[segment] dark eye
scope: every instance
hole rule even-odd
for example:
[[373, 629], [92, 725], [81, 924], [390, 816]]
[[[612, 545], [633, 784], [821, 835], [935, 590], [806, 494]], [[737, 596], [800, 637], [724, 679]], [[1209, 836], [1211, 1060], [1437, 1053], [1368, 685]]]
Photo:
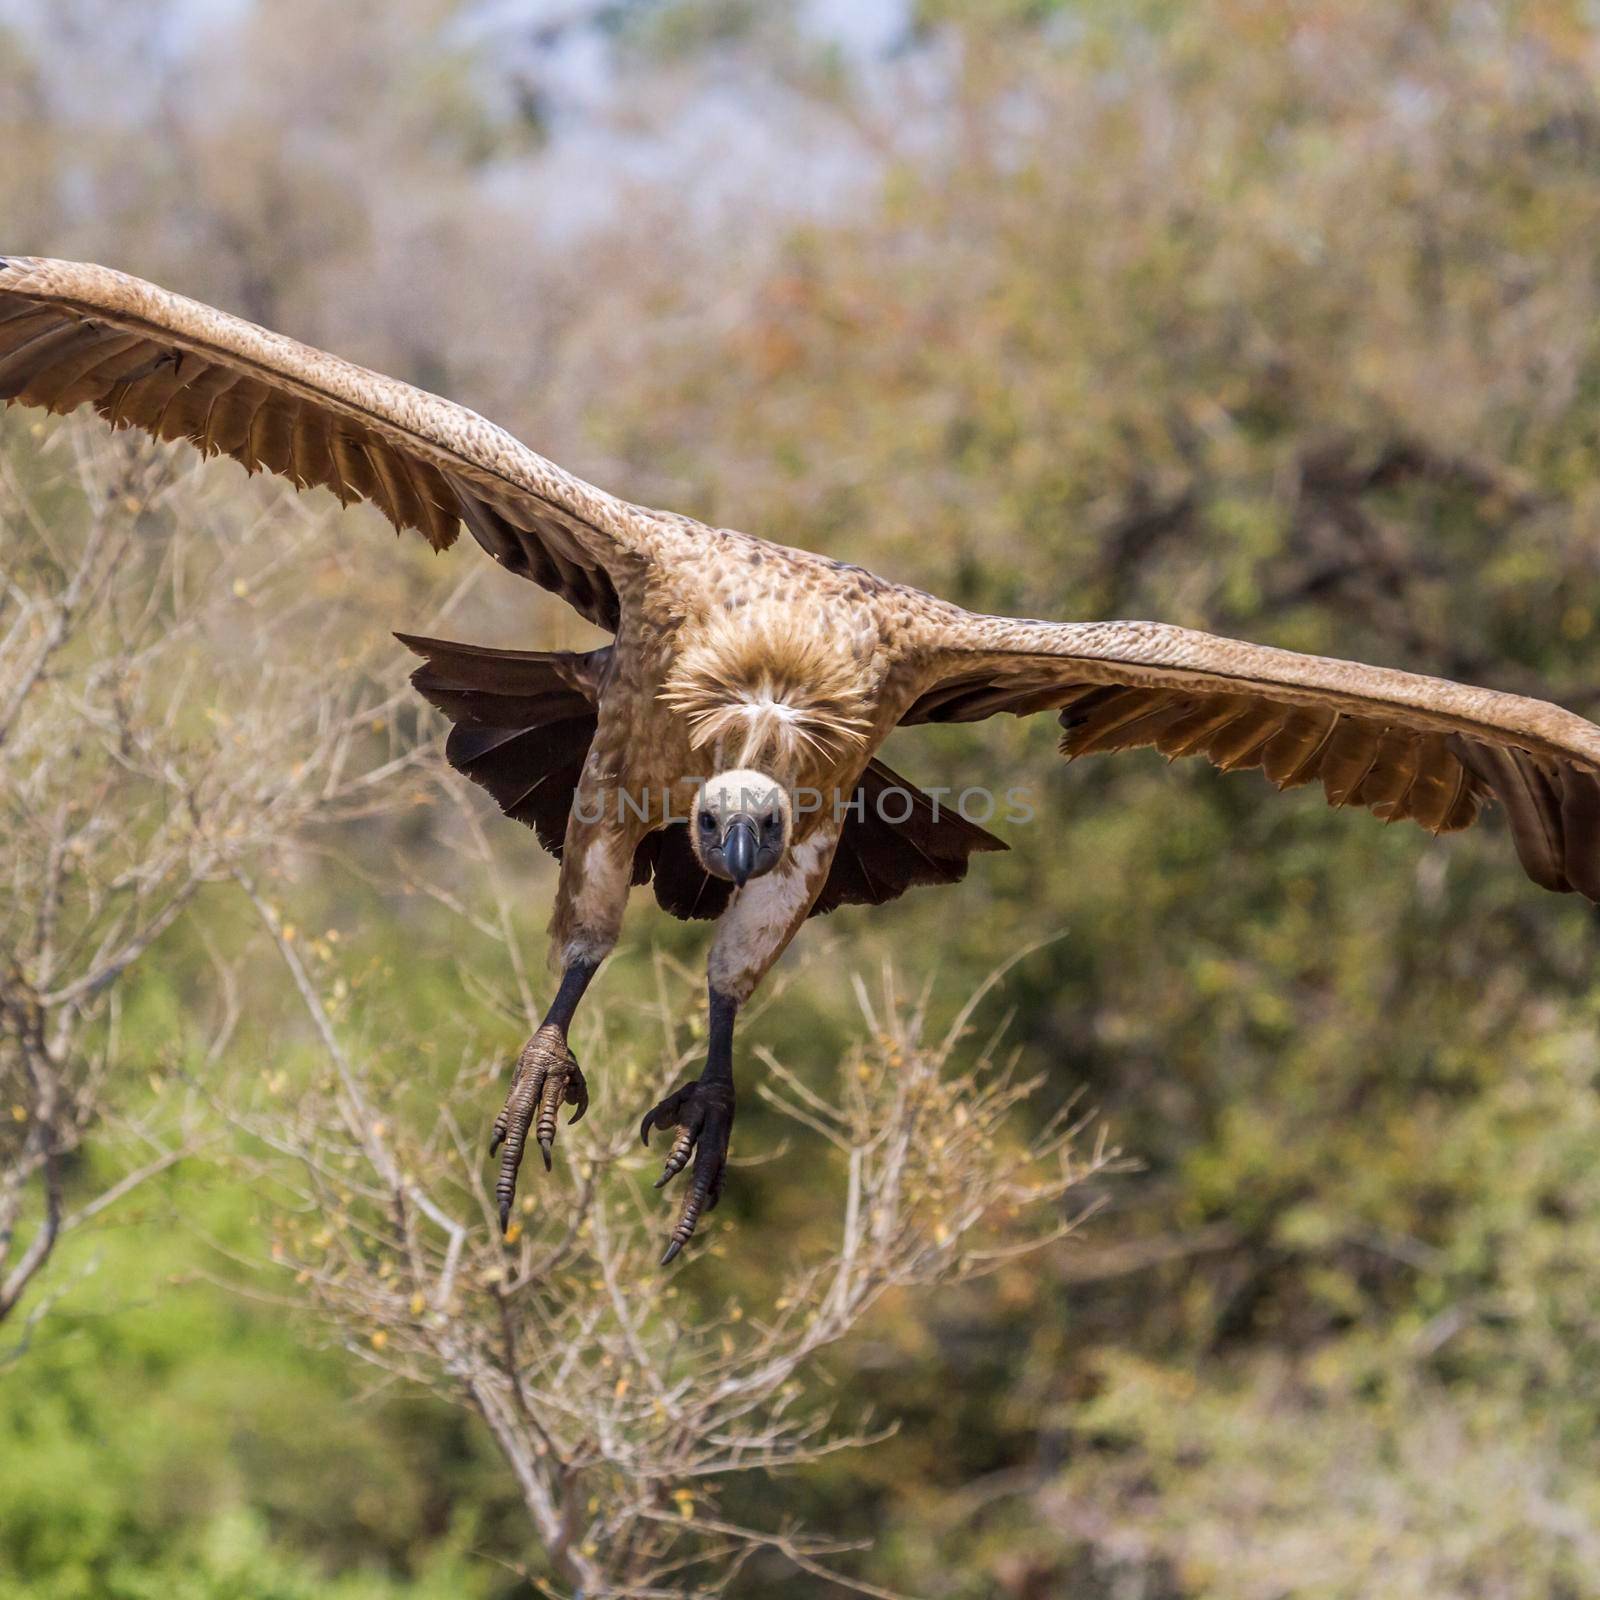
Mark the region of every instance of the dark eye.
[[701, 830], [710, 831], [715, 828], [715, 819], [712, 813], [708, 811], [702, 811], [698, 819]]
[[779, 821], [778, 813], [774, 811], [766, 815], [764, 819], [764, 825], [769, 829], [777, 826]]

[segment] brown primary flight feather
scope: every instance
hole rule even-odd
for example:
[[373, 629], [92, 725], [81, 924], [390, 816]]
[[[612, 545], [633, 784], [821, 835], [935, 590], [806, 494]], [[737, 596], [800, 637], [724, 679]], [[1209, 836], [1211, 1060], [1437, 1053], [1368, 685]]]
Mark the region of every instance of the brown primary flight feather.
[[1018, 715], [1059, 707], [1064, 756], [1152, 746], [1168, 756], [1203, 755], [1227, 772], [1260, 767], [1280, 790], [1319, 780], [1331, 806], [1363, 806], [1388, 823], [1410, 819], [1437, 835], [1470, 826], [1491, 796], [1505, 806], [1518, 858], [1536, 884], [1600, 901], [1600, 728], [1544, 701], [1198, 633], [1162, 623], [1031, 623], [991, 617], [958, 622], [944, 654], [944, 673], [912, 704], [905, 721], [962, 721], [1007, 710]]
[[[1151, 746], [1171, 758], [1200, 753], [1227, 772], [1259, 768], [1278, 789], [1288, 789], [1320, 779], [1330, 805], [1361, 805], [1385, 821], [1414, 820], [1436, 834], [1470, 826], [1489, 788], [1450, 749], [1447, 736], [1436, 731], [1391, 726], [1336, 711], [1232, 695], [1202, 696], [1181, 690], [1120, 688], [1113, 690], [1088, 689], [1061, 710], [1061, 753], [1069, 757]], [[1117, 697], [1095, 701], [1095, 694]]]
[[115, 426], [136, 426], [166, 440], [185, 439], [208, 454], [227, 453], [248, 468], [283, 474], [301, 487], [327, 486], [344, 502], [368, 499], [399, 529], [415, 528], [438, 550], [453, 544], [462, 522], [497, 561], [566, 597], [588, 619], [608, 628], [616, 624], [615, 564], [651, 535], [650, 515], [571, 477], [471, 411], [117, 272], [81, 264], [10, 258], [0, 277], [0, 397], [64, 413], [89, 403]]
[[[1600, 728], [1551, 704], [1359, 663], [1302, 655], [1152, 622], [1049, 623], [980, 616], [839, 562], [624, 502], [566, 473], [469, 410], [120, 273], [72, 262], [0, 259], [0, 397], [64, 412], [89, 404], [115, 426], [132, 426], [376, 506], [393, 522], [446, 549], [464, 525], [497, 562], [562, 596], [616, 639], [590, 656], [490, 650], [419, 640], [418, 688], [454, 720], [448, 757], [562, 857], [551, 936], [563, 979], [544, 1026], [528, 1045], [495, 1137], [506, 1142], [498, 1191], [504, 1220], [529, 1129], [547, 1154], [558, 1104], [587, 1105], [583, 1075], [563, 1043], [572, 1013], [598, 963], [614, 945], [630, 885], [648, 880], [674, 915], [720, 918], [708, 965], [712, 1021], [707, 1071], [653, 1108], [642, 1128], [678, 1128], [667, 1176], [695, 1160], [669, 1260], [719, 1195], [732, 1111], [732, 1018], [809, 914], [849, 903], [881, 903], [915, 884], [957, 882], [972, 854], [1001, 844], [883, 766], [875, 752], [895, 726], [1056, 712], [1067, 757], [1145, 747], [1262, 774], [1281, 790], [1320, 781], [1328, 802], [1446, 834], [1468, 826], [1493, 799], [1505, 808], [1519, 861], [1537, 884], [1600, 901]], [[818, 786], [819, 807], [745, 805], [732, 784], [697, 788], [710, 750], [727, 762], [758, 762], [757, 787]], [[660, 794], [671, 803], [646, 817], [612, 804], [624, 792]]]

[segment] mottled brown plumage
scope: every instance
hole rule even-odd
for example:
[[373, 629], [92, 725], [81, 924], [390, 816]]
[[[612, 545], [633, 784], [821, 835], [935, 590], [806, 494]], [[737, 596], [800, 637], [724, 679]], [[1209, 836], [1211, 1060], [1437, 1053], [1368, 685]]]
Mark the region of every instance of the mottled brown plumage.
[[[733, 1016], [808, 916], [845, 904], [882, 903], [916, 884], [958, 882], [972, 854], [1004, 845], [895, 777], [874, 755], [894, 726], [1056, 711], [1067, 756], [1151, 746], [1172, 757], [1201, 754], [1225, 771], [1260, 769], [1279, 789], [1320, 782], [1329, 801], [1445, 833], [1467, 827], [1492, 799], [1506, 808], [1518, 857], [1537, 884], [1600, 901], [1600, 728], [1546, 702], [1144, 622], [1044, 623], [980, 616], [848, 565], [620, 500], [569, 475], [469, 410], [106, 268], [14, 256], [0, 262], [0, 397], [64, 413], [89, 404], [107, 419], [376, 505], [392, 523], [446, 549], [463, 528], [501, 564], [558, 594], [616, 638], [590, 655], [500, 651], [407, 637], [424, 662], [413, 681], [455, 723], [446, 754], [562, 859], [551, 940], [563, 981], [544, 1024], [524, 1051], [495, 1138], [506, 1143], [498, 1194], [507, 1215], [528, 1128], [548, 1154], [559, 1104], [587, 1105], [587, 1085], [565, 1045], [569, 1021], [594, 970], [616, 941], [630, 886], [647, 882], [673, 915], [720, 919], [708, 964], [712, 1026], [707, 1071], [649, 1112], [642, 1131], [679, 1129], [664, 1177], [694, 1163], [669, 1260], [719, 1196], [734, 1100], [731, 1054]], [[712, 772], [753, 764], [797, 798], [777, 849], [730, 803], [697, 818], [696, 799]], [[718, 848], [701, 851], [689, 830], [699, 825]]]
[[658, 698], [687, 721], [693, 748], [717, 752], [720, 766], [768, 763], [788, 766], [808, 752], [839, 755], [863, 746], [871, 724], [868, 691], [857, 650], [816, 629], [810, 618], [787, 605], [760, 601], [710, 616], [675, 653]]

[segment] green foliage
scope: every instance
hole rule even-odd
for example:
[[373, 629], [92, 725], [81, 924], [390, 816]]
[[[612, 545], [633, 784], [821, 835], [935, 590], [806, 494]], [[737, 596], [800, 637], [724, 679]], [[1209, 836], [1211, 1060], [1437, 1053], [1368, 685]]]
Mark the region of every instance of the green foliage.
[[470, 1551], [493, 1495], [464, 1420], [421, 1403], [354, 1397], [341, 1359], [305, 1348], [306, 1328], [194, 1275], [196, 1266], [219, 1267], [215, 1246], [248, 1248], [258, 1222], [248, 1192], [225, 1183], [225, 1173], [191, 1173], [127, 1212], [62, 1270], [89, 1274], [0, 1384], [0, 1587], [27, 1600], [137, 1600], [163, 1593], [204, 1598], [246, 1594], [280, 1600], [331, 1594], [342, 1600], [373, 1600], [393, 1594], [485, 1595], [506, 1590]]

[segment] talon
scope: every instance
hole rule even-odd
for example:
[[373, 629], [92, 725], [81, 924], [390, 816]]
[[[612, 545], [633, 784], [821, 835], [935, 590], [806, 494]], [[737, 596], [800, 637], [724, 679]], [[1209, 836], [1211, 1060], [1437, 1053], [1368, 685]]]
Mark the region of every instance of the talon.
[[582, 1119], [589, 1106], [589, 1095], [586, 1082], [577, 1058], [569, 1049], [567, 1053], [568, 1071], [565, 1081], [564, 1103], [571, 1105], [575, 1108], [568, 1120], [569, 1126]]
[[685, 1084], [647, 1113], [641, 1124], [641, 1142], [648, 1146], [651, 1128], [676, 1126], [679, 1130], [654, 1187], [662, 1188], [693, 1162], [692, 1175], [661, 1263], [664, 1267], [677, 1258], [695, 1231], [700, 1218], [714, 1208], [721, 1196], [735, 1101], [731, 1085], [719, 1077]]
[[557, 1129], [557, 1113], [563, 1102], [577, 1107], [571, 1121], [577, 1121], [587, 1109], [589, 1096], [583, 1075], [559, 1028], [546, 1024], [527, 1042], [516, 1064], [506, 1102], [493, 1127], [489, 1153], [501, 1152], [500, 1171], [495, 1190], [503, 1233], [508, 1225], [523, 1153], [530, 1130], [539, 1148], [546, 1172], [553, 1169], [552, 1151]]
[[679, 1110], [690, 1099], [698, 1084], [691, 1082], [674, 1091], [645, 1113], [640, 1125], [641, 1144], [648, 1147], [652, 1128], [666, 1129], [680, 1123]]
[[653, 1186], [658, 1189], [662, 1187], [681, 1171], [687, 1163], [695, 1143], [695, 1133], [686, 1127], [679, 1135], [667, 1157], [662, 1173]]
[[681, 1250], [693, 1234], [703, 1211], [712, 1209], [704, 1203], [708, 1196], [701, 1172], [697, 1170], [694, 1178], [685, 1196], [678, 1220], [671, 1235], [667, 1251], [661, 1264], [668, 1264]]

